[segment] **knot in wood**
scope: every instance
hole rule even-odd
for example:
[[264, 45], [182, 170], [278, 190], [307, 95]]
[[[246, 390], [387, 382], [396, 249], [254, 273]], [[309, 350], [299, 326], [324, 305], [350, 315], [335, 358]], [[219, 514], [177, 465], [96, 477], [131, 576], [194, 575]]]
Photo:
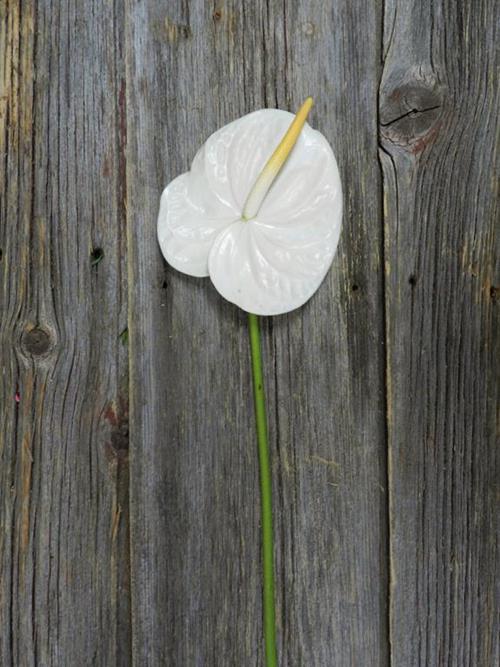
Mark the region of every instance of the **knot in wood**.
[[50, 348], [52, 344], [52, 340], [50, 334], [45, 330], [39, 327], [35, 327], [24, 331], [21, 341], [22, 347], [25, 352], [34, 356], [39, 356], [45, 354]]
[[414, 153], [421, 152], [436, 137], [443, 104], [443, 95], [442, 90], [434, 76], [428, 76], [416, 78], [410, 75], [394, 86], [384, 85], [381, 94], [380, 123], [380, 132], [382, 137], [393, 144], [406, 147]]

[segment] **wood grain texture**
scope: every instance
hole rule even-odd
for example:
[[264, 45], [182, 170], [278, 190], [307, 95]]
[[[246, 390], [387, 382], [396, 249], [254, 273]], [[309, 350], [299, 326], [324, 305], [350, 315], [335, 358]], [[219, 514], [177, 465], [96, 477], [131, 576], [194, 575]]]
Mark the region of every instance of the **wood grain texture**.
[[[119, 21], [111, 3], [19, 2], [10, 0], [0, 8], [0, 127], [1, 367], [0, 387], [2, 421], [0, 484], [1, 504], [0, 664], [5, 665], [128, 665], [129, 654], [127, 421], [128, 381], [127, 351], [118, 336], [126, 326], [125, 218], [120, 174], [124, 148], [119, 135], [121, 70]], [[98, 247], [105, 253], [100, 262], [92, 251]]]
[[498, 381], [498, 254], [494, 224], [498, 222], [495, 193], [498, 176], [495, 147], [498, 137], [498, 83], [495, 79], [493, 2], [461, 3], [444, 1], [417, 3], [389, 1], [385, 8], [384, 70], [380, 88], [381, 158], [384, 175], [387, 339], [387, 374], [391, 540], [391, 656], [393, 665], [445, 665], [489, 667], [500, 663], [497, 584], [498, 580], [498, 450], [495, 443]]
[[239, 116], [264, 106], [295, 110], [308, 94], [316, 99], [310, 122], [332, 142], [343, 179], [345, 214], [339, 253], [323, 286], [307, 305], [295, 313], [262, 321], [274, 489], [279, 653], [282, 666], [488, 667], [500, 663], [498, 615], [498, 452], [494, 441], [499, 352], [496, 157], [498, 94], [494, 55], [494, 0], [367, 3], [362, 0], [303, 1], [139, 0], [98, 2], [0, 1], [0, 401], [2, 408], [0, 451], [0, 664], [8, 667], [85, 665], [262, 666], [258, 473], [246, 316], [220, 297], [208, 281], [185, 277], [164, 264], [155, 237], [160, 193], [171, 178], [188, 169], [198, 147], [213, 131]]
[[[157, 245], [155, 229], [160, 193], [169, 180], [187, 169], [200, 144], [220, 126], [241, 115], [266, 106], [296, 109], [309, 93], [316, 101], [311, 122], [329, 137], [337, 153], [346, 193], [346, 216], [341, 248], [333, 269], [317, 296], [301, 311], [264, 322], [264, 354], [269, 404], [277, 546], [279, 650], [283, 665], [388, 664], [387, 573], [382, 248], [380, 171], [377, 156], [377, 89], [380, 64], [380, 17], [362, 3], [225, 3], [212, 6], [202, 1], [186, 3], [128, 3], [127, 64], [128, 190], [131, 308], [131, 468], [134, 658], [137, 665], [262, 665], [259, 510], [256, 448], [245, 315], [219, 297], [208, 280], [190, 279], [165, 266]], [[357, 23], [364, 23], [369, 37], [356, 32]]]

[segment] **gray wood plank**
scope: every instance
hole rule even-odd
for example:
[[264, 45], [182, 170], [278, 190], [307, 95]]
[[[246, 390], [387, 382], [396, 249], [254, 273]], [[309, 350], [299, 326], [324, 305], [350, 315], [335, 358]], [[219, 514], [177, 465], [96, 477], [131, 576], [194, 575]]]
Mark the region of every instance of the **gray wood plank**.
[[245, 316], [220, 298], [207, 280], [190, 279], [168, 268], [161, 257], [154, 234], [160, 193], [169, 180], [187, 169], [199, 145], [218, 127], [243, 114], [265, 106], [295, 109], [308, 93], [317, 99], [311, 122], [328, 136], [337, 152], [345, 188], [345, 225], [339, 254], [328, 279], [312, 301], [302, 311], [264, 322], [264, 351], [270, 415], [279, 584], [279, 649], [283, 665], [386, 665], [388, 658], [386, 590], [387, 585], [382, 247], [380, 176], [377, 158], [377, 83], [380, 70], [381, 18], [376, 7], [357, 2], [239, 3], [172, 2], [168, 4], [127, 0], [127, 121], [128, 133], [127, 202], [130, 259], [132, 597], [135, 663], [151, 665], [262, 665], [257, 465]]
[[396, 665], [441, 665], [490, 667], [499, 663], [498, 597], [494, 597], [499, 563], [498, 540], [498, 451], [495, 444], [495, 414], [498, 370], [498, 269], [494, 254], [495, 186], [498, 92], [494, 76], [494, 2], [487, 0], [473, 3], [437, 2], [412, 3], [389, 0], [384, 9], [384, 69], [380, 92], [381, 161], [384, 172], [388, 407], [391, 561], [391, 634], [392, 662]]
[[124, 194], [124, 87], [121, 53], [123, 20], [118, 4], [10, 0], [0, 4], [0, 261], [1, 352], [0, 401], [2, 408], [0, 483], [1, 504], [0, 563], [0, 664], [5, 665], [128, 665], [130, 654], [128, 542], [128, 353], [119, 336], [127, 324]]

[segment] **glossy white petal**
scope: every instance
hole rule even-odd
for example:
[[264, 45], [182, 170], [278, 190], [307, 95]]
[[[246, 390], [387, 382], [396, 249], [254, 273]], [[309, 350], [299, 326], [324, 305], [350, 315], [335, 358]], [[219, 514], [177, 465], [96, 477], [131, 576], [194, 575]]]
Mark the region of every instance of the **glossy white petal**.
[[209, 271], [212, 282], [221, 295], [246, 311], [261, 315], [275, 315], [291, 311], [303, 305], [319, 287], [331, 265], [337, 247], [340, 230], [341, 214], [341, 197], [340, 188], [326, 187], [311, 200], [308, 209], [303, 208], [299, 214], [290, 214], [289, 220], [278, 220], [274, 223], [262, 221], [259, 217], [248, 222], [238, 221], [219, 234], [211, 250], [209, 260]]
[[301, 306], [317, 290], [330, 266], [337, 246], [340, 229], [342, 206], [341, 186], [336, 162], [329, 144], [321, 134], [305, 124], [295, 146], [264, 200], [255, 218], [245, 221], [240, 220], [245, 201], [260, 172], [287, 130], [294, 116], [288, 112], [277, 110], [261, 110], [233, 122], [212, 135], [197, 155], [190, 171], [174, 180], [163, 192], [158, 223], [158, 234], [162, 250], [168, 262], [179, 270], [191, 275], [202, 276], [209, 274], [216, 288], [224, 297], [247, 311], [265, 315], [287, 312]]
[[240, 216], [234, 207], [214, 191], [207, 176], [205, 146], [196, 155], [190, 172], [183, 174], [172, 181], [162, 194], [158, 219], [158, 238], [162, 252], [167, 261], [175, 268], [190, 275], [200, 277], [208, 276], [208, 254], [218, 233]]
[[220, 230], [241, 216], [244, 203], [252, 186], [270, 154], [283, 135], [294, 116], [288, 112], [277, 110], [260, 110], [236, 120], [212, 134], [194, 158], [190, 171], [171, 182], [164, 191], [162, 195], [158, 220], [158, 239], [165, 258], [175, 268], [190, 275], [201, 277], [208, 275], [208, 255], [213, 241]]

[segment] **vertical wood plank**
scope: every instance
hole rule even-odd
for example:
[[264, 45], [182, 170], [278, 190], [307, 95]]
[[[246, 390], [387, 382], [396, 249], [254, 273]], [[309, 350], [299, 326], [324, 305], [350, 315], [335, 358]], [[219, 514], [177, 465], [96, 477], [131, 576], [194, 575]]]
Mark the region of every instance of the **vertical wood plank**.
[[[316, 296], [302, 309], [285, 317], [269, 319], [268, 366], [275, 369], [268, 382], [274, 406], [270, 421], [275, 443], [275, 501], [278, 512], [280, 536], [279, 565], [283, 590], [282, 664], [294, 665], [387, 665], [387, 615], [386, 504], [383, 287], [380, 176], [377, 158], [377, 85], [380, 69], [380, 17], [375, 7], [355, 2], [305, 2], [285, 4], [286, 41], [272, 53], [270, 70], [280, 71], [283, 63], [292, 109], [309, 93], [317, 99], [311, 122], [329, 138], [338, 159], [344, 188], [344, 217], [340, 248], [333, 267]], [[276, 105], [286, 106], [287, 100], [277, 92]]]
[[498, 599], [493, 598], [498, 567], [498, 504], [494, 489], [498, 474], [498, 451], [495, 444], [495, 407], [498, 360], [498, 318], [494, 327], [499, 276], [494, 253], [496, 115], [499, 87], [494, 85], [494, 3], [486, 0], [472, 4], [441, 1], [417, 3], [391, 0], [385, 6], [384, 71], [380, 91], [381, 159], [384, 175], [386, 279], [388, 412], [391, 539], [391, 640], [393, 665], [471, 665], [485, 667], [499, 663]]
[[2, 407], [2, 427], [0, 479], [1, 508], [0, 659], [1, 665], [129, 665], [130, 643], [128, 565], [128, 355], [122, 332], [127, 325], [124, 206], [124, 136], [120, 133], [124, 119], [121, 12], [118, 4], [10, 0], [0, 6], [0, 197], [1, 353], [0, 400]]
[[302, 311], [264, 323], [265, 353], [271, 428], [279, 583], [279, 648], [283, 665], [387, 664], [385, 438], [381, 206], [377, 146], [377, 84], [380, 65], [380, 15], [365, 3], [195, 2], [156, 3], [127, 0], [128, 222], [130, 257], [131, 422], [132, 426], [131, 494], [134, 654], [136, 664], [262, 665], [257, 472], [246, 317], [219, 297], [207, 280], [190, 279], [168, 268], [160, 256], [155, 231], [160, 192], [170, 179], [188, 169], [198, 147], [218, 127], [243, 114], [265, 106], [295, 109], [308, 93], [317, 99], [311, 123], [325, 133], [336, 149], [345, 186], [345, 220], [341, 248], [332, 272], [316, 297]]
[[143, 3], [128, 1], [127, 62], [128, 155], [128, 219], [130, 258], [130, 312], [142, 315], [130, 320], [131, 388], [131, 506], [134, 663], [151, 665], [254, 664], [261, 653], [258, 505], [258, 480], [254, 457], [254, 427], [245, 316], [219, 298], [207, 281], [191, 279], [165, 267], [156, 238], [156, 221], [161, 191], [170, 179], [188, 168], [201, 142], [220, 126], [254, 107], [254, 98], [247, 106], [242, 79], [253, 80], [253, 62], [245, 62], [248, 46], [244, 40], [256, 40], [255, 32], [245, 32], [243, 11], [254, 12], [250, 6], [213, 8], [207, 3]]

